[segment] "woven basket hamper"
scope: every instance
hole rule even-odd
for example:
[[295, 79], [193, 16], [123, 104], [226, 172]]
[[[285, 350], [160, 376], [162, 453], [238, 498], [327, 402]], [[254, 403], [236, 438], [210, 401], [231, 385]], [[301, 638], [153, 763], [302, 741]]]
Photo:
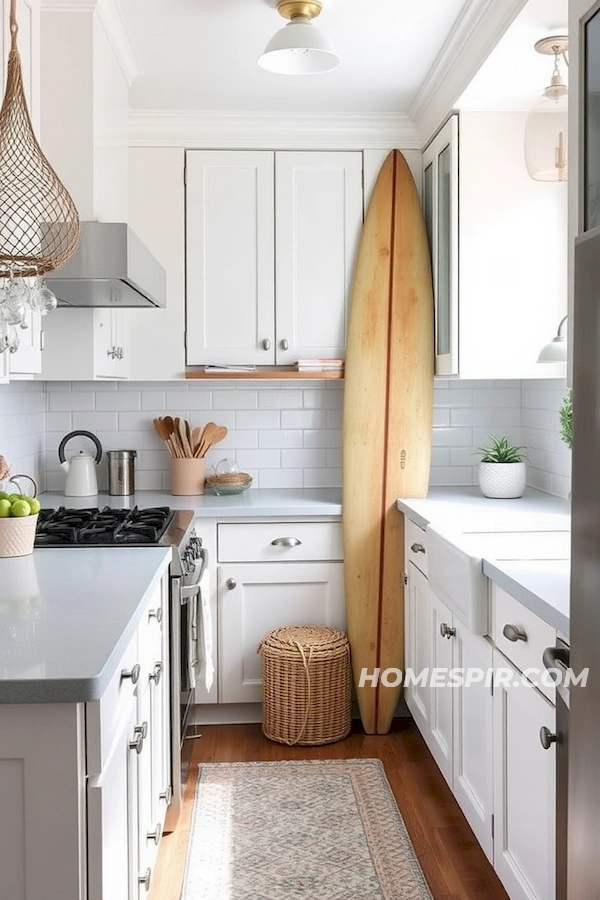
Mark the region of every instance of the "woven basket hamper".
[[259, 646], [262, 657], [263, 734], [271, 740], [290, 745], [318, 745], [338, 741], [347, 736], [351, 727], [351, 686], [350, 649], [347, 636], [337, 629], [325, 626], [294, 626], [279, 628], [268, 633]]

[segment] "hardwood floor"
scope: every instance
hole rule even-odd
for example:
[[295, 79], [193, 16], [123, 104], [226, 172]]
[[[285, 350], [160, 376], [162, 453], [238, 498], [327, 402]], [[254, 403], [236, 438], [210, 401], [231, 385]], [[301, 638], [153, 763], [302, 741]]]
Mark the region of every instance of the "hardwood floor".
[[164, 836], [150, 894], [151, 900], [179, 900], [182, 881], [198, 766], [204, 762], [253, 761], [291, 759], [378, 758], [383, 761], [386, 773], [432, 894], [435, 900], [507, 900], [507, 895], [475, 838], [412, 720], [395, 719], [390, 734], [381, 736], [366, 736], [358, 723], [345, 741], [320, 747], [291, 748], [271, 742], [263, 736], [259, 725], [202, 726], [202, 738], [186, 742], [186, 754], [189, 758], [189, 768], [185, 791], [183, 814], [176, 832]]

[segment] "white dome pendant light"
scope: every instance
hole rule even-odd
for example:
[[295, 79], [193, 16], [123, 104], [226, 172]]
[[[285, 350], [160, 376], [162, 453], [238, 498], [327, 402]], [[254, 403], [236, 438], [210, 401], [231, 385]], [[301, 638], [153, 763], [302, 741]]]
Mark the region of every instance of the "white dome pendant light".
[[301, 75], [316, 74], [335, 69], [340, 63], [340, 59], [329, 39], [311, 21], [322, 12], [322, 3], [318, 0], [279, 0], [277, 7], [279, 14], [291, 21], [272, 37], [258, 61], [259, 66], [268, 71], [280, 74]]
[[568, 89], [559, 71], [559, 60], [561, 56], [567, 65], [568, 36], [559, 35], [540, 39], [534, 46], [536, 51], [542, 54], [554, 55], [554, 69], [550, 83], [545, 89], [543, 94], [530, 111], [527, 118], [525, 128], [525, 159], [528, 172], [532, 179], [540, 181], [567, 181], [567, 155]]

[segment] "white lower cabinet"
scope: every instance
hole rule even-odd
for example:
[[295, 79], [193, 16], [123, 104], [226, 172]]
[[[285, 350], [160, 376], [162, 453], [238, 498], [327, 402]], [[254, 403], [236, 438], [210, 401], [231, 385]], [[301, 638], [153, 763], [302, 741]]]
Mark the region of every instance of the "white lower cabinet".
[[[219, 701], [225, 703], [261, 702], [261, 659], [257, 651], [260, 642], [268, 631], [287, 625], [328, 625], [345, 630], [345, 609], [341, 552], [341, 524], [337, 522], [280, 523], [230, 524], [218, 526], [217, 602], [219, 613], [218, 629], [219, 637], [218, 665], [219, 675]], [[221, 562], [237, 558], [241, 560], [254, 559], [256, 562]]]
[[[428, 683], [408, 684], [404, 696], [414, 719], [483, 850], [492, 863], [511, 900], [555, 900], [555, 744], [545, 750], [539, 737], [542, 726], [555, 734], [554, 690], [525, 683], [521, 672], [530, 667], [542, 668], [542, 649], [555, 644], [556, 634], [552, 628], [495, 585], [491, 585], [491, 638], [477, 635], [470, 631], [429, 586], [428, 580], [416, 565], [407, 540], [405, 567], [407, 588], [405, 610], [406, 665], [416, 677], [426, 668], [429, 674]], [[506, 623], [526, 636], [519, 640], [506, 639]], [[456, 674], [446, 683], [446, 671]], [[441, 686], [435, 687], [435, 669]], [[425, 542], [425, 531], [418, 543]]]
[[46, 900], [49, 896], [85, 900], [142, 900], [149, 891], [170, 791], [168, 660], [164, 653], [168, 640], [168, 576], [164, 576], [153, 592], [139, 624], [100, 699], [87, 703], [0, 705], [0, 900]]
[[494, 868], [512, 900], [553, 900], [555, 894], [555, 744], [546, 751], [540, 742], [540, 728], [545, 727], [555, 734], [555, 707], [535, 688], [521, 683], [522, 675], [496, 650], [494, 656], [495, 669], [504, 669], [508, 677], [505, 683], [495, 686], [494, 703], [494, 777], [495, 811]]

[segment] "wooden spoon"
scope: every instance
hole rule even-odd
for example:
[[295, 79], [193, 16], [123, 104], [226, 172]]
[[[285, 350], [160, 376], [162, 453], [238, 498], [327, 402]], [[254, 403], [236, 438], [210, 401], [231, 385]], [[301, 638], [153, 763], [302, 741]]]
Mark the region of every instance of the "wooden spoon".
[[179, 432], [180, 444], [182, 448], [184, 457], [188, 458], [192, 458], [192, 450], [188, 440], [187, 434], [186, 421], [179, 418], [175, 420], [178, 432]]
[[193, 452], [193, 456], [196, 457], [201, 441], [204, 429], [204, 426], [196, 426], [192, 429], [191, 436], [191, 443]]
[[159, 417], [153, 419], [153, 424], [158, 435], [166, 444], [170, 454], [172, 457], [176, 456], [175, 450], [171, 438], [169, 431], [163, 419]]
[[174, 457], [182, 458], [184, 454], [179, 442], [179, 436], [175, 429], [175, 424], [173, 418], [170, 416], [164, 416], [163, 421], [168, 433], [174, 452]]
[[205, 454], [210, 444], [209, 440], [213, 432], [218, 426], [213, 422], [209, 422], [205, 424], [199, 444], [195, 451], [195, 455], [202, 458]]
[[204, 456], [210, 447], [222, 440], [226, 437], [228, 430], [225, 426], [220, 426], [210, 421], [205, 427], [202, 438], [199, 456]]

